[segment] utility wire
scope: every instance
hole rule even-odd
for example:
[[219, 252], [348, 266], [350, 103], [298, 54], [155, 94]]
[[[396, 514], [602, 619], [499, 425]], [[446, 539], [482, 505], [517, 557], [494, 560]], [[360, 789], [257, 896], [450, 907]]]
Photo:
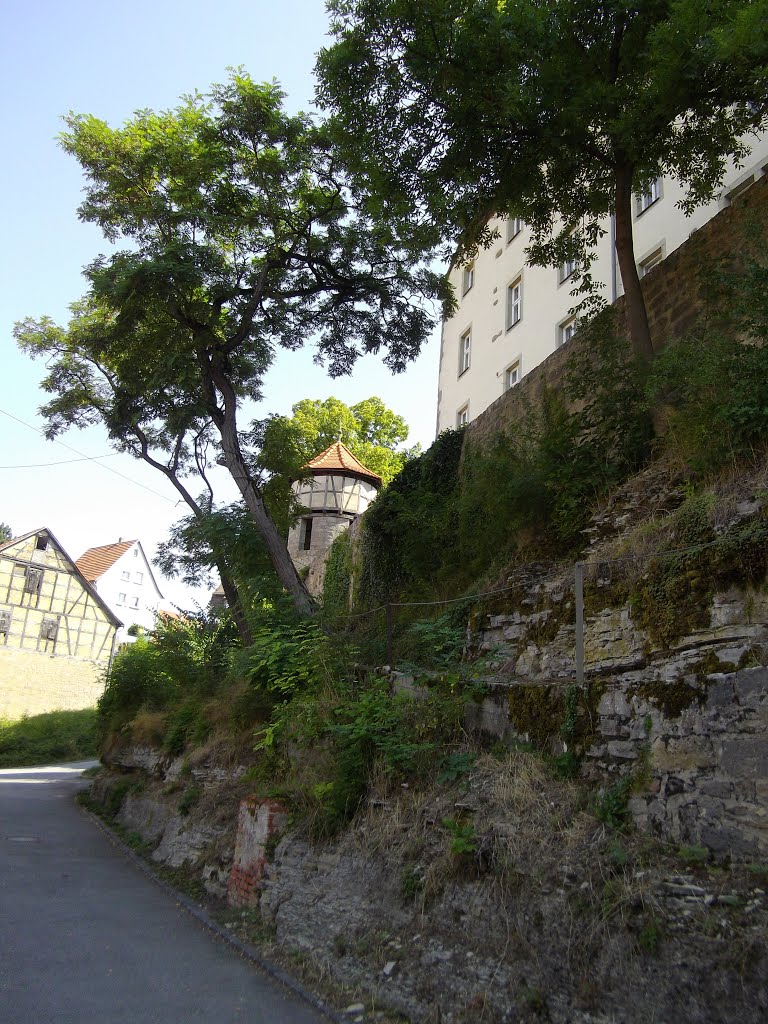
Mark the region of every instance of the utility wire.
[[[75, 448], [58, 439], [54, 438], [55, 443], [59, 444], [78, 455], [87, 461], [91, 461], [96, 465], [112, 473], [134, 485], [143, 489], [168, 502], [174, 505], [178, 504], [174, 500], [165, 495], [114, 469], [111, 466], [105, 465], [98, 461], [101, 456], [97, 457], [89, 456]], [[45, 437], [44, 433], [36, 427], [1, 408], [0, 413], [32, 430], [41, 436]]]
[[85, 461], [114, 457], [120, 453], [113, 452], [104, 455], [91, 457], [87, 456], [80, 458], [71, 459], [39, 464], [0, 465], [0, 470], [9, 470], [35, 468], [45, 468]]

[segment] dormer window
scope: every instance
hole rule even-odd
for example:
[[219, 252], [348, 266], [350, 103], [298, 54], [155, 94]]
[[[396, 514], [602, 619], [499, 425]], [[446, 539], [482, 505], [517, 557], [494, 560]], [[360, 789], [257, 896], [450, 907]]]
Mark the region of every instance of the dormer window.
[[36, 550], [45, 551], [48, 547], [48, 538], [43, 535], [39, 535], [36, 539], [36, 543], [35, 546]]

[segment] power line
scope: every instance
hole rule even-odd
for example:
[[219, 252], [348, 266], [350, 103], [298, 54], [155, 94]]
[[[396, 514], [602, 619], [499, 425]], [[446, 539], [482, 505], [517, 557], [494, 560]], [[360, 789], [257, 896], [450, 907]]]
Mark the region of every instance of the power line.
[[115, 457], [118, 453], [113, 452], [98, 456], [91, 457], [87, 456], [80, 458], [64, 460], [53, 462], [37, 464], [0, 465], [0, 470], [9, 470], [35, 468], [45, 468], [71, 464], [77, 462], [94, 460]]
[[[141, 488], [174, 505], [178, 503], [172, 499], [128, 476], [98, 461], [101, 456], [95, 457], [89, 456], [70, 445], [54, 437], [55, 443], [59, 444], [79, 456], [85, 461], [89, 461], [134, 485]], [[41, 436], [45, 436], [43, 432], [36, 427], [1, 408], [0, 413], [32, 430]]]

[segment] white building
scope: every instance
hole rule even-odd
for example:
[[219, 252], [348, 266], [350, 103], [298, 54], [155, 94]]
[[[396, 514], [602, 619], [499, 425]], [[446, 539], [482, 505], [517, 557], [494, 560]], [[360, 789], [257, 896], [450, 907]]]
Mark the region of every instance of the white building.
[[138, 625], [147, 630], [154, 628], [159, 605], [163, 598], [139, 540], [120, 541], [88, 549], [75, 563], [79, 571], [94, 588], [102, 599], [125, 624], [118, 634], [118, 642], [125, 642], [130, 625]]
[[[439, 374], [437, 432], [470, 422], [573, 335], [577, 325], [571, 311], [580, 299], [571, 294], [575, 285], [573, 264], [556, 268], [525, 265], [528, 231], [518, 219], [496, 218], [490, 225], [498, 229], [499, 239], [486, 249], [481, 249], [472, 265], [454, 268], [450, 276], [459, 304], [456, 314], [443, 324]], [[635, 197], [633, 219], [635, 253], [640, 276], [644, 275], [768, 170], [768, 136], [761, 136], [741, 169], [729, 164], [718, 197], [686, 217], [676, 205], [686, 193], [676, 180], [659, 178], [646, 195]], [[601, 284], [603, 297], [611, 303], [623, 293], [615, 252], [613, 218], [605, 222], [605, 234], [600, 242], [592, 268], [593, 279]]]

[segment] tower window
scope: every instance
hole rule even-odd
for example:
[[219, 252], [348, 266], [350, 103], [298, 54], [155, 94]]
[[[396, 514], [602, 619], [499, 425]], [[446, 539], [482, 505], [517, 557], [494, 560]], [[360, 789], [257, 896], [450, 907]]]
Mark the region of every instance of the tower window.
[[308, 517], [301, 520], [300, 541], [299, 546], [301, 550], [310, 550], [311, 546], [312, 527], [313, 523], [313, 519]]

